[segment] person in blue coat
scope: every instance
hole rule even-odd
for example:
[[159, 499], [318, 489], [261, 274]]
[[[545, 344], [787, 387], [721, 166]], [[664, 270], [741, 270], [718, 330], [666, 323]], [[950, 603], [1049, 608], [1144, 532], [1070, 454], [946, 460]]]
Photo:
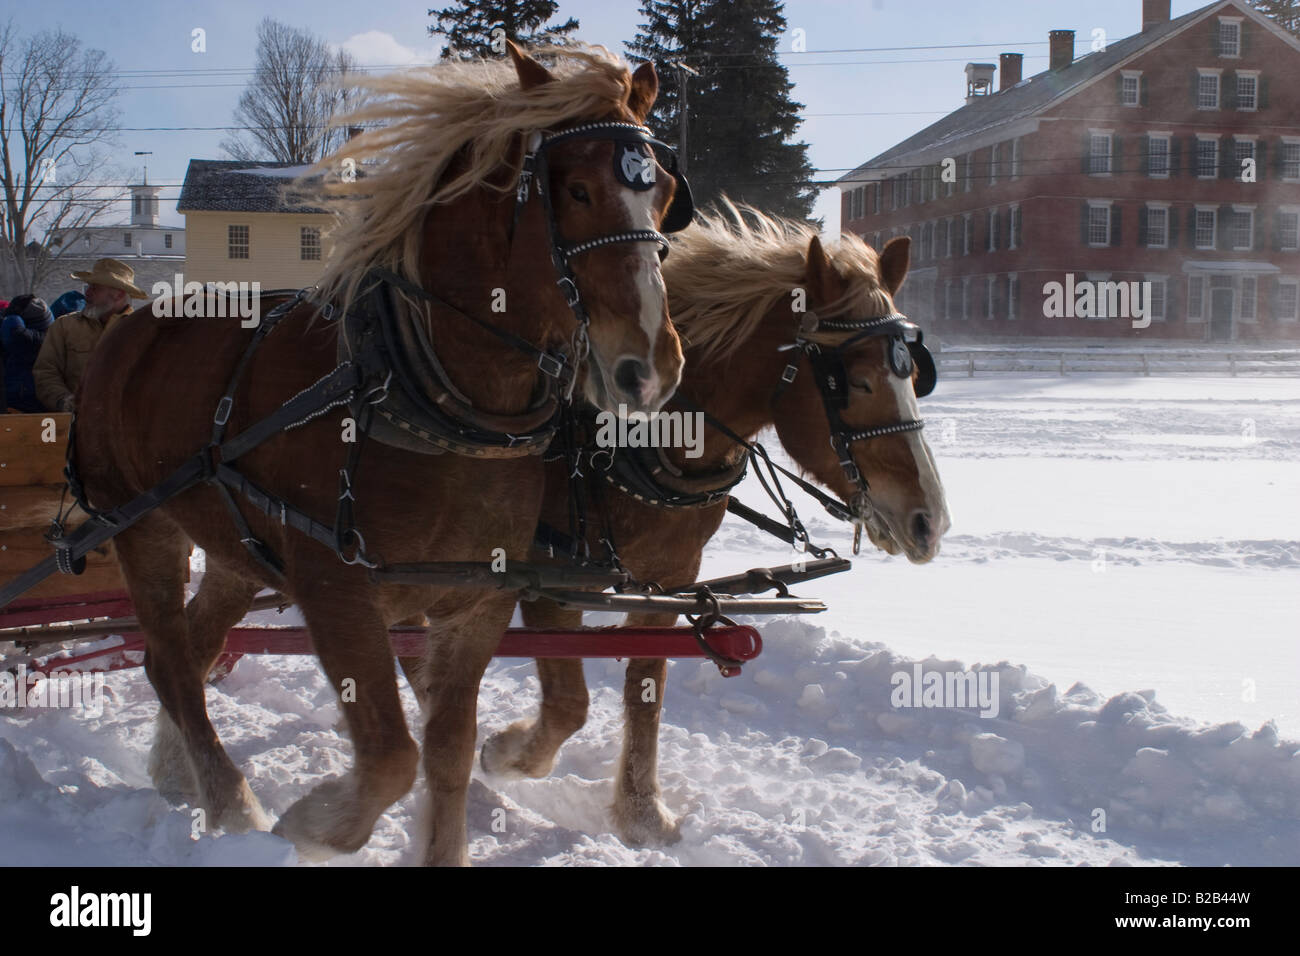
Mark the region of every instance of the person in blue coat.
[[11, 409], [21, 412], [41, 412], [46, 410], [37, 399], [32, 368], [46, 334], [54, 321], [54, 316], [43, 300], [31, 295], [22, 295], [14, 298], [6, 308], [0, 323], [0, 350], [3, 354], [5, 402]]
[[63, 315], [73, 312], [80, 312], [86, 307], [86, 299], [80, 292], [73, 290], [60, 295], [50, 306], [50, 310], [56, 320]]

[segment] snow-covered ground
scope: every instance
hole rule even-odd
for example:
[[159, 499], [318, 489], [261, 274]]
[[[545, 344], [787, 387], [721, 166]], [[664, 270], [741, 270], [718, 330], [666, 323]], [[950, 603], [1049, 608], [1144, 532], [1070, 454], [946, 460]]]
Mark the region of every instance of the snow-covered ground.
[[[851, 572], [801, 587], [831, 605], [824, 615], [764, 622], [765, 652], [738, 678], [723, 680], [710, 663], [671, 663], [661, 738], [661, 774], [667, 806], [684, 817], [681, 842], [665, 848], [631, 849], [615, 835], [609, 809], [621, 733], [621, 665], [589, 661], [592, 714], [545, 780], [506, 781], [475, 771], [469, 810], [472, 860], [479, 864], [1050, 864], [1300, 864], [1300, 383], [1293, 379], [1106, 378], [948, 378], [923, 406], [954, 520], [940, 557], [922, 568], [880, 554], [862, 555]], [[269, 834], [192, 836], [189, 810], [171, 808], [152, 790], [145, 768], [156, 701], [140, 670], [111, 676], [102, 717], [55, 710], [0, 717], [0, 864], [295, 864], [293, 848]], [[340, 711], [313, 658], [247, 658], [207, 695], [214, 724], [265, 806], [275, 814], [349, 763], [351, 746], [338, 729]], [[977, 708], [897, 708], [891, 704], [895, 674], [973, 669], [997, 678], [996, 716], [981, 717]], [[534, 712], [539, 687], [530, 661], [499, 660], [485, 676], [479, 703], [480, 737]], [[333, 865], [414, 863], [416, 796], [408, 796], [383, 817], [366, 849]], [[743, 522], [729, 519], [706, 555], [705, 577], [789, 558]], [[808, 502], [799, 503], [815, 538], [848, 552], [848, 535]], [[418, 708], [402, 685], [412, 724]], [[747, 484], [746, 501], [765, 500]]]

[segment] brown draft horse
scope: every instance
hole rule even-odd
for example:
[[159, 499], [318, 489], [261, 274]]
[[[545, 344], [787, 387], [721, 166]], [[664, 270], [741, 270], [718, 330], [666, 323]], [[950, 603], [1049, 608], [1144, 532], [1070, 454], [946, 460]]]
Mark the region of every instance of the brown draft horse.
[[[878, 317], [894, 312], [891, 296], [903, 283], [909, 260], [909, 239], [890, 240], [879, 255], [855, 236], [845, 235], [827, 252], [811, 227], [768, 218], [749, 208], [750, 224], [732, 206], [730, 219], [705, 217], [676, 240], [664, 268], [672, 316], [686, 346], [687, 363], [680, 392], [747, 440], [773, 425], [784, 448], [803, 470], [847, 503], [856, 495], [832, 449], [827, 415], [805, 360], [793, 383], [774, 401], [775, 388], [793, 352], [777, 350], [792, 341], [803, 317], [792, 310], [794, 288], [805, 289], [808, 308], [822, 319]], [[950, 521], [934, 460], [919, 430], [854, 443], [854, 459], [871, 488], [871, 506], [856, 505], [872, 541], [890, 553], [902, 552], [916, 564], [933, 559]], [[667, 666], [664, 659], [629, 660], [624, 688], [625, 732], [613, 810], [622, 837], [633, 845], [672, 842], [679, 825], [661, 800], [657, 771], [657, 739]], [[724, 519], [726, 502], [695, 508], [665, 508], [643, 503], [606, 485], [602, 499], [621, 561], [638, 581], [655, 581], [670, 589], [696, 581], [703, 550]], [[580, 660], [537, 660], [543, 696], [539, 717], [495, 734], [484, 743], [481, 762], [488, 771], [537, 777], [549, 773], [560, 745], [584, 724], [589, 700]], [[846, 355], [852, 398], [841, 417], [854, 429], [919, 418], [912, 379], [893, 373], [886, 352], [888, 339], [870, 338], [850, 347]], [[739, 461], [740, 448], [716, 430], [707, 427], [702, 457], [689, 460], [681, 449], [668, 450], [668, 459], [681, 471], [680, 484], [724, 474]], [[568, 529], [568, 484], [563, 461], [548, 469], [544, 521], [559, 529]], [[581, 624], [581, 613], [539, 600], [520, 604], [527, 626], [572, 628]], [[672, 614], [632, 614], [627, 624], [665, 626], [677, 623]], [[847, 333], [813, 334], [811, 338], [832, 344], [847, 339]], [[592, 518], [592, 554], [603, 554], [595, 538], [601, 523]]]
[[[205, 709], [204, 680], [225, 639], [261, 587], [281, 588], [300, 607], [324, 670], [337, 691], [355, 749], [355, 766], [341, 778], [323, 783], [284, 812], [273, 829], [309, 856], [355, 851], [366, 843], [378, 816], [412, 787], [420, 757], [400, 707], [388, 625], [420, 613], [429, 618], [429, 704], [422, 748], [431, 806], [423, 859], [430, 864], [467, 864], [466, 797], [475, 747], [477, 686], [516, 604], [515, 593], [372, 583], [364, 566], [344, 564], [329, 548], [236, 500], [248, 527], [283, 560], [283, 580], [273, 580], [246, 550], [216, 490], [202, 483], [155, 510], [116, 538], [120, 565], [147, 640], [146, 671], [162, 705], [149, 769], [159, 790], [206, 808], [208, 825], [233, 830], [268, 827], [269, 819], [220, 742]], [[433, 67], [369, 80], [378, 97], [354, 119], [387, 124], [356, 138], [323, 165], [337, 172], [341, 158], [353, 157], [366, 174], [357, 180], [318, 302], [344, 303], [370, 267], [386, 267], [467, 313], [543, 348], [563, 348], [574, 335], [575, 319], [557, 287], [547, 222], [537, 201], [511, 226], [524, 145], [538, 133], [599, 121], [642, 124], [658, 92], [652, 67], [635, 71], [600, 47], [550, 50], [550, 70], [511, 47], [511, 61]], [[147, 307], [117, 321], [100, 343], [80, 388], [75, 439], [76, 460], [92, 507], [114, 508], [153, 486], [210, 441], [215, 407], [252, 333], [227, 319], [158, 319]], [[512, 560], [526, 559], [541, 506], [544, 467], [539, 455], [493, 459], [402, 450], [370, 438], [352, 488], [368, 552], [391, 564], [425, 561], [490, 561], [498, 548]], [[664, 402], [681, 376], [681, 347], [669, 321], [655, 246], [642, 242], [604, 245], [575, 260], [573, 270], [590, 314], [591, 378], [604, 377], [610, 400], [652, 410]], [[657, 228], [674, 190], [669, 175], [635, 196], [616, 178], [610, 139], [568, 139], [550, 152], [550, 190], [560, 234], [569, 241]], [[537, 360], [452, 312], [406, 295], [398, 308], [398, 321], [421, 322], [448, 377], [474, 408], [503, 417], [534, 407], [542, 379]], [[247, 478], [324, 523], [336, 513], [339, 471], [348, 456], [346, 407], [282, 432], [237, 460]], [[339, 331], [314, 304], [291, 311], [251, 358], [229, 419], [233, 436], [336, 367]], [[208, 567], [200, 593], [186, 606], [183, 568], [191, 540], [206, 550]], [[640, 382], [613, 373], [630, 356], [641, 364]]]

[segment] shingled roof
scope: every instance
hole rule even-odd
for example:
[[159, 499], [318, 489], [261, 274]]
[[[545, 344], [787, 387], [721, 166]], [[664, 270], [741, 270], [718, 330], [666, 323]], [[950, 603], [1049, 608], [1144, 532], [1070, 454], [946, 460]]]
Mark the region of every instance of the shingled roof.
[[326, 209], [293, 203], [289, 187], [297, 176], [305, 172], [309, 167], [290, 163], [230, 161], [190, 159], [177, 208], [178, 212], [216, 211], [270, 213], [326, 213]]
[[1093, 52], [1074, 61], [1070, 66], [1058, 71], [1046, 70], [1006, 90], [978, 98], [839, 178], [838, 183], [866, 181], [862, 173], [893, 165], [905, 157], [933, 151], [963, 151], [954, 148], [964, 141], [1038, 115], [1054, 103], [1131, 58], [1226, 4], [1226, 0], [1218, 1], [1145, 31], [1109, 44], [1104, 51]]

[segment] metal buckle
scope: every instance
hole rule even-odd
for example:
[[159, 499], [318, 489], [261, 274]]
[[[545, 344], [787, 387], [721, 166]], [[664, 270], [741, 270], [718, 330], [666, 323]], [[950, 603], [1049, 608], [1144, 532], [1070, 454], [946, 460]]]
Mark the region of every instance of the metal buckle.
[[796, 365], [792, 364], [786, 366], [781, 377], [781, 382], [788, 384], [792, 383], [795, 380], [798, 370]]
[[580, 304], [581, 298], [576, 283], [572, 277], [567, 275], [561, 277], [556, 283], [560, 288], [566, 299], [566, 304], [572, 308]]
[[544, 352], [539, 355], [538, 362], [538, 366], [543, 373], [553, 378], [559, 379], [564, 369], [564, 361], [563, 357], [557, 356]]
[[213, 420], [216, 425], [224, 426], [227, 422], [233, 406], [233, 398], [230, 396], [224, 396], [219, 402]]
[[389, 384], [393, 375], [393, 370], [390, 368], [384, 382], [370, 389], [363, 398], [367, 404], [378, 404], [384, 401], [388, 396]]

